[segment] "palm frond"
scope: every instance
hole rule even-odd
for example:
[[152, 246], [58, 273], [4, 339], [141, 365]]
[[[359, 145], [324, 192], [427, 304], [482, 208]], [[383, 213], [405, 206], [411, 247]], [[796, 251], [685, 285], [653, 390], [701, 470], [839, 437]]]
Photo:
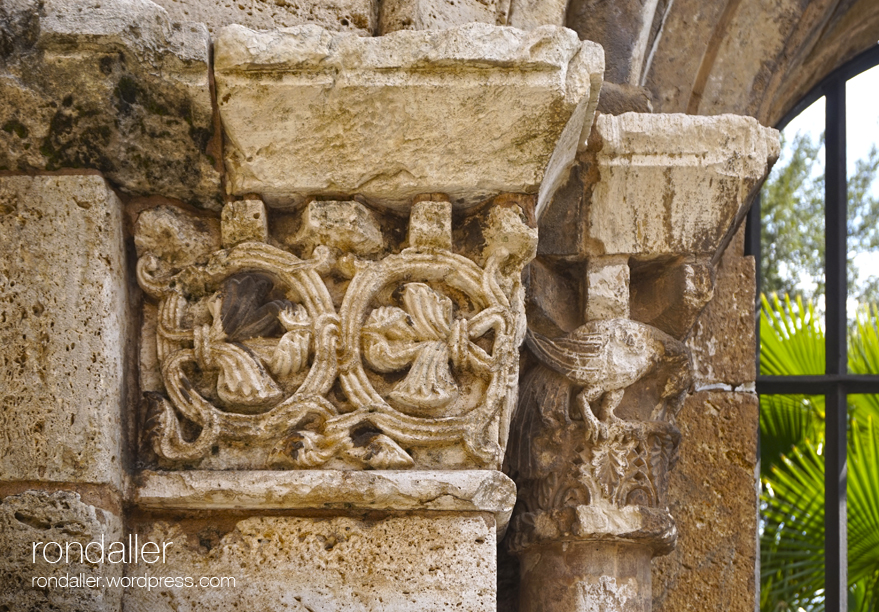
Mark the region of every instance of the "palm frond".
[[879, 421], [869, 417], [861, 428], [855, 420], [850, 434], [851, 442], [849, 446], [848, 513], [848, 529], [849, 533], [848, 564], [850, 585], [857, 585], [862, 594], [860, 603], [862, 607], [854, 609], [865, 612], [878, 609], [879, 597]]
[[[824, 610], [824, 465], [822, 453], [824, 438], [824, 397], [796, 396], [761, 396], [761, 458], [763, 470], [761, 504], [761, 609], [765, 612], [819, 612]], [[879, 611], [879, 395], [849, 395], [848, 399], [850, 420], [848, 439], [848, 533], [849, 609], [858, 612]], [[761, 373], [773, 375], [823, 374], [824, 370], [824, 334], [811, 302], [763, 295], [761, 318]], [[849, 371], [853, 373], [879, 373], [879, 308], [873, 306], [860, 308], [849, 332]]]
[[[854, 324], [850, 329], [848, 341], [848, 367], [850, 372], [856, 374], [879, 374], [879, 305], [863, 305], [857, 311]], [[849, 396], [850, 409], [853, 417], [858, 418], [865, 422], [870, 415], [879, 422], [879, 395], [853, 395]]]
[[791, 302], [789, 296], [785, 295], [783, 305], [777, 294], [772, 294], [771, 301], [765, 294], [761, 296], [762, 305], [760, 328], [761, 353], [760, 362], [761, 375], [786, 375], [823, 374], [825, 370], [824, 333], [811, 301], [804, 303], [798, 295], [795, 304]]
[[824, 433], [824, 396], [763, 395], [760, 399], [760, 445], [762, 475], [769, 475], [773, 467], [781, 464], [781, 456], [792, 452], [793, 448], [807, 439], [822, 441]]
[[[796, 447], [790, 457], [782, 457], [782, 465], [774, 468], [771, 475], [763, 479], [763, 531], [761, 537], [761, 575], [762, 579], [761, 610], [780, 612], [804, 610], [817, 612], [824, 609], [821, 593], [824, 581], [824, 460], [819, 446], [807, 440]], [[853, 422], [848, 449], [848, 565], [852, 609], [861, 612], [874, 611], [879, 600], [879, 425], [871, 417], [861, 427]]]

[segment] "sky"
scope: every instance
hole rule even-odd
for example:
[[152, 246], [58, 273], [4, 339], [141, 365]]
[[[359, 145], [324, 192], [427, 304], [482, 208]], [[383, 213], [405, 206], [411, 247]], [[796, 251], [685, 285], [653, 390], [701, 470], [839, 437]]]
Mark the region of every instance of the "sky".
[[[879, 146], [879, 65], [847, 81], [846, 97], [847, 143], [847, 166], [850, 174], [854, 171], [856, 160], [865, 158], [873, 145]], [[792, 142], [795, 135], [802, 132], [809, 133], [813, 140], [817, 140], [824, 128], [825, 99], [822, 97], [806, 109], [786, 126], [783, 131], [788, 143]], [[862, 275], [879, 272], [879, 251], [855, 254], [854, 259], [860, 270]], [[879, 176], [873, 185], [873, 196], [879, 196]], [[851, 314], [857, 304], [850, 298], [847, 308]], [[807, 289], [810, 283], [806, 282], [802, 288]], [[782, 160], [786, 157], [783, 151]]]

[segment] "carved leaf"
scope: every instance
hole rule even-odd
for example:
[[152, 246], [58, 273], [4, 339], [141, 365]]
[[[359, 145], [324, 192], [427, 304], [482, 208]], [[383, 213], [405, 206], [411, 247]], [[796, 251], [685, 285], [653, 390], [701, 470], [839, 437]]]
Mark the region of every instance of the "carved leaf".
[[451, 335], [452, 303], [448, 297], [441, 295], [424, 283], [406, 283], [403, 293], [404, 310], [394, 307], [380, 307], [371, 313], [363, 329], [364, 357], [375, 369], [382, 372], [398, 371], [411, 364], [409, 372], [388, 396], [399, 407], [411, 410], [438, 410], [458, 398], [458, 390], [449, 366], [450, 352], [448, 344]]
[[446, 340], [451, 332], [452, 312], [452, 302], [448, 297], [441, 295], [423, 283], [406, 283], [403, 293], [403, 301], [406, 311], [411, 315], [413, 327], [419, 339], [423, 341], [436, 340]]
[[213, 360], [220, 368], [217, 385], [217, 393], [222, 400], [231, 406], [257, 406], [269, 404], [281, 398], [282, 391], [266, 371], [259, 359], [250, 350], [238, 345], [227, 343], [212, 343], [210, 347]]
[[414, 465], [413, 459], [398, 445], [386, 435], [377, 432], [355, 440], [354, 446], [346, 452], [349, 456], [374, 469], [408, 469]]
[[620, 445], [611, 444], [595, 447], [593, 451], [592, 464], [594, 477], [600, 486], [605, 497], [609, 500], [613, 500], [620, 483], [625, 474], [628, 467], [627, 456], [629, 449]]
[[279, 313], [279, 318], [284, 326], [288, 330], [280, 340], [273, 354], [269, 365], [272, 372], [277, 376], [284, 377], [300, 371], [307, 363], [311, 338], [310, 320], [304, 307], [297, 304]]
[[222, 329], [231, 341], [241, 341], [249, 338], [279, 336], [283, 331], [278, 316], [281, 311], [291, 306], [290, 302], [285, 300], [277, 300], [265, 303], [266, 298], [273, 287], [273, 282], [268, 276], [255, 273], [232, 276], [224, 283], [221, 316]]
[[457, 399], [458, 392], [448, 364], [450, 351], [444, 342], [421, 342], [417, 356], [406, 377], [395, 388], [389, 395], [395, 402], [409, 408], [423, 408], [438, 409]]

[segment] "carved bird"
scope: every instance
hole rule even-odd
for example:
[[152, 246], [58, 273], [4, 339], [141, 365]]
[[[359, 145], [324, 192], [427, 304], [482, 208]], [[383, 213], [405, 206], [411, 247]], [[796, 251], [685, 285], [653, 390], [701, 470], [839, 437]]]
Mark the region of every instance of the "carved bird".
[[609, 427], [621, 420], [614, 413], [628, 387], [659, 367], [667, 369], [668, 375], [659, 400], [665, 401], [681, 394], [689, 385], [689, 364], [687, 351], [683, 344], [656, 328], [628, 319], [590, 321], [563, 337], [551, 339], [529, 329], [526, 335], [526, 344], [540, 362], [522, 381], [519, 403], [510, 442], [511, 470], [525, 478], [554, 471], [564, 448], [578, 446], [573, 420], [580, 420], [570, 414], [572, 397], [592, 439], [607, 437]]

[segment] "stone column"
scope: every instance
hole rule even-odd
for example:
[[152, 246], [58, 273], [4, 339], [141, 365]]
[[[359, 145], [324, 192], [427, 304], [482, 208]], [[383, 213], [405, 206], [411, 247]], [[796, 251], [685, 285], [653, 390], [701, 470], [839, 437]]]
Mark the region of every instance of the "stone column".
[[[120, 202], [100, 176], [0, 176], [0, 341], [4, 354], [0, 368], [0, 610], [56, 609], [94, 611], [119, 610], [122, 593], [96, 581], [122, 575], [122, 565], [92, 564], [83, 559], [79, 549], [95, 541], [121, 539], [125, 457], [124, 406], [128, 397], [125, 367], [129, 360], [129, 318]], [[72, 552], [60, 558], [71, 542]], [[92, 587], [79, 583], [86, 578]]]
[[133, 460], [134, 335], [136, 314], [129, 299], [133, 284], [126, 255], [123, 203], [111, 185], [129, 195], [160, 194], [217, 208], [221, 203], [220, 173], [213, 163], [214, 128], [209, 73], [209, 38], [204, 25], [172, 26], [165, 11], [149, 1], [115, 0], [97, 3], [72, 0], [24, 1], [2, 2], [0, 18], [4, 51], [0, 78], [0, 302], [0, 609], [119, 612], [124, 589], [110, 587], [105, 580], [123, 576], [124, 564], [83, 560], [82, 548], [92, 545], [90, 559], [96, 559], [99, 542], [122, 541], [126, 489]]
[[[668, 509], [667, 482], [683, 440], [674, 423], [693, 381], [690, 353], [684, 341], [712, 293], [716, 263], [743, 216], [749, 196], [757, 188], [778, 152], [777, 134], [748, 119], [729, 116], [714, 118], [628, 114], [618, 117], [598, 116], [590, 144], [581, 158], [583, 174], [573, 176], [546, 209], [538, 227], [549, 239], [539, 250], [547, 259], [531, 265], [527, 346], [535, 361], [522, 377], [518, 410], [512, 428], [507, 467], [519, 487], [519, 501], [508, 540], [521, 565], [520, 606], [521, 612], [566, 612], [600, 610], [645, 612], [651, 609], [650, 560], [673, 549], [678, 534]], [[583, 308], [572, 308], [577, 292], [566, 285], [562, 271], [578, 264], [558, 265], [558, 259], [581, 263]]]
[[[444, 195], [416, 197], [407, 222], [373, 211], [356, 201], [314, 200], [298, 213], [269, 215], [262, 201], [254, 198], [227, 203], [217, 225], [167, 206], [142, 211], [135, 227], [139, 283], [150, 298], [145, 310], [141, 380], [148, 399], [143, 416], [141, 462], [150, 468], [137, 475], [133, 503], [143, 512], [129, 521], [142, 542], [175, 542], [165, 566], [128, 565], [129, 575], [144, 580], [164, 578], [169, 566], [184, 576], [232, 578], [238, 588], [206, 593], [165, 584], [129, 590], [125, 604], [153, 611], [168, 609], [169, 598], [201, 606], [218, 598], [246, 609], [281, 610], [281, 602], [294, 600], [308, 609], [397, 610], [466, 606], [470, 610], [494, 610], [497, 533], [503, 533], [515, 502], [515, 485], [499, 471], [515, 399], [519, 344], [524, 326], [520, 274], [536, 250], [536, 230], [522, 221], [534, 197], [501, 197], [463, 223], [462, 236], [478, 231], [476, 243], [453, 236], [452, 205]], [[197, 513], [190, 519], [167, 519], [167, 512]]]
[[[515, 505], [515, 486], [501, 471], [517, 393], [519, 350], [526, 331], [522, 271], [537, 251], [536, 210], [569, 168], [592, 118], [602, 64], [601, 50], [558, 27], [529, 33], [478, 23], [442, 32], [400, 32], [393, 37], [366, 39], [306, 25], [281, 32], [256, 32], [234, 25], [219, 32], [215, 46], [217, 101], [226, 139], [227, 200], [219, 218], [168, 204], [140, 209], [134, 228], [138, 282], [145, 296], [139, 373], [142, 392], [139, 465], [132, 489], [132, 530], [144, 541], [174, 542], [169, 561], [181, 575], [237, 579], [236, 590], [185, 590], [169, 584], [127, 591], [124, 605], [153, 612], [180, 605], [235, 605], [242, 609], [375, 610], [496, 609], [496, 546]], [[166, 576], [166, 568], [131, 564], [127, 574], [148, 581]]]

